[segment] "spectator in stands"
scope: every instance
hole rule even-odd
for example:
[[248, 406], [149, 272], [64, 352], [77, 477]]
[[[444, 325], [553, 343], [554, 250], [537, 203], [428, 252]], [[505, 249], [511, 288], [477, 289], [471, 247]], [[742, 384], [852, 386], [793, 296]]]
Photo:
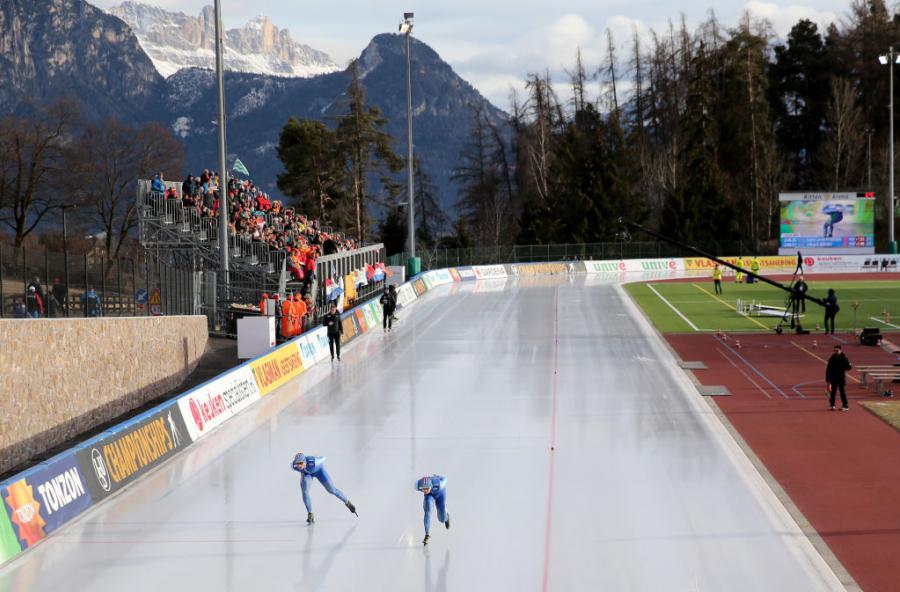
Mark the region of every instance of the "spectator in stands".
[[23, 319], [28, 317], [27, 309], [25, 304], [21, 298], [16, 298], [13, 305], [13, 314], [14, 318]]
[[53, 279], [53, 284], [50, 289], [50, 293], [51, 297], [50, 302], [51, 316], [65, 316], [67, 309], [67, 287], [61, 284], [59, 277]]
[[46, 295], [40, 280], [39, 276], [34, 275], [31, 281], [26, 288], [26, 291], [34, 288], [37, 294], [40, 298], [43, 304], [47, 301]]
[[273, 297], [274, 303], [275, 320], [276, 332], [276, 339], [281, 339], [283, 335], [281, 328], [281, 324], [283, 316], [283, 305], [279, 293], [275, 293]]
[[322, 251], [325, 256], [337, 253], [338, 249], [337, 243], [330, 237], [326, 234], [323, 234], [322, 237], [324, 239], [322, 243]]
[[189, 174], [182, 184], [182, 195], [184, 199], [189, 196], [193, 196], [194, 192], [194, 177]]
[[83, 308], [86, 317], [97, 317], [102, 316], [102, 303], [100, 298], [92, 286], [91, 286], [81, 299]]
[[340, 316], [335, 303], [330, 303], [329, 312], [324, 316], [322, 324], [327, 328], [327, 333], [332, 362], [334, 361], [336, 352], [338, 362], [340, 359], [340, 353], [341, 337], [343, 330]]
[[43, 301], [33, 285], [29, 285], [27, 290], [25, 299], [26, 303], [27, 316], [30, 318], [37, 319], [43, 315], [44, 311], [44, 306]]
[[164, 193], [165, 187], [163, 173], [159, 172], [153, 179], [151, 185], [151, 191], [160, 193]]
[[304, 320], [304, 331], [307, 331], [311, 329], [315, 315], [315, 305], [311, 294], [307, 294], [305, 297], [306, 313]]
[[835, 318], [840, 309], [834, 289], [829, 289], [828, 294], [824, 302], [825, 309], [824, 326], [825, 334], [834, 334], [835, 328]]
[[831, 410], [835, 410], [835, 400], [837, 392], [839, 389], [842, 405], [841, 411], [849, 411], [848, 401], [845, 388], [846, 382], [845, 373], [853, 368], [847, 357], [842, 351], [842, 346], [838, 344], [834, 346], [834, 352], [828, 361], [825, 375]]

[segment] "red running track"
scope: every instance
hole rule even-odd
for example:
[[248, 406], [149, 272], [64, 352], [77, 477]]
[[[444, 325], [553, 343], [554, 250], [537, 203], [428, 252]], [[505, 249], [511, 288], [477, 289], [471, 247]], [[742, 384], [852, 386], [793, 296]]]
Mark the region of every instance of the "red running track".
[[[900, 569], [896, 568], [900, 549], [900, 433], [856, 403], [862, 400], [883, 400], [859, 384], [856, 371], [848, 374], [849, 412], [830, 411], [824, 391], [824, 365], [835, 343], [842, 342], [852, 364], [893, 364], [897, 357], [881, 348], [861, 346], [850, 342], [852, 335], [811, 335], [731, 334], [726, 340], [710, 334], [680, 334], [664, 336], [684, 361], [703, 361], [709, 368], [692, 371], [703, 385], [726, 385], [732, 395], [715, 397], [717, 405], [865, 592], [895, 592], [900, 590]], [[887, 336], [899, 345], [898, 336]]]

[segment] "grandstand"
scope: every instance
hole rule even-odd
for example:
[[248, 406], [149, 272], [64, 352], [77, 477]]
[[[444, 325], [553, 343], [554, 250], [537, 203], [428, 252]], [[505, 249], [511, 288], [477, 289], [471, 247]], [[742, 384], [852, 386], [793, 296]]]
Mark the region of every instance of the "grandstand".
[[[198, 183], [191, 191], [188, 184], [156, 180], [139, 180], [136, 195], [139, 213], [139, 238], [149, 257], [160, 264], [190, 271], [195, 313], [207, 315], [211, 332], [233, 333], [236, 317], [258, 312], [256, 305], [263, 293], [293, 293], [313, 296], [316, 311], [321, 312], [327, 301], [342, 297], [361, 302], [379, 291], [381, 282], [372, 282], [374, 267], [383, 265], [385, 260], [384, 248], [380, 243], [360, 248], [356, 242], [269, 199], [249, 182], [240, 183], [233, 179], [229, 184], [229, 196], [232, 201], [228, 238], [229, 268], [227, 284], [220, 271], [218, 200], [214, 191], [201, 190]], [[342, 286], [340, 290], [326, 289], [326, 284]]]

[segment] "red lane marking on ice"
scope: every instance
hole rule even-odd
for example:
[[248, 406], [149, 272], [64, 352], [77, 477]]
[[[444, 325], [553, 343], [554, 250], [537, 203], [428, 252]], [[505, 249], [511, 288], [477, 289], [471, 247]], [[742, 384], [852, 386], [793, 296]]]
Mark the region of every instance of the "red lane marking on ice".
[[549, 580], [549, 567], [552, 525], [552, 508], [555, 473], [555, 457], [557, 410], [557, 386], [559, 343], [559, 287], [557, 287], [555, 293], [554, 344], [554, 355], [551, 394], [552, 399], [551, 415], [550, 462], [548, 484], [548, 491], [545, 530], [544, 565], [542, 591], [547, 592]]

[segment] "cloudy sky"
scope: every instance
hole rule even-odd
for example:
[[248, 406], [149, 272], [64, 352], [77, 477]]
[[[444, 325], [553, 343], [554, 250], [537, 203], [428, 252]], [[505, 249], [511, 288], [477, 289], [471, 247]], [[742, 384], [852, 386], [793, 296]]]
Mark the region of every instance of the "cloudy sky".
[[[521, 81], [528, 72], [549, 70], [559, 76], [572, 64], [577, 47], [581, 47], [588, 67], [599, 65], [605, 54], [605, 31], [608, 27], [623, 47], [634, 28], [663, 30], [668, 19], [678, 20], [682, 12], [691, 24], [703, 21], [713, 5], [720, 21], [730, 28], [744, 10], [768, 19], [777, 33], [783, 36], [798, 19], [807, 18], [821, 25], [843, 18], [849, 8], [849, 0], [777, 0], [770, 2], [759, 0], [687, 0], [667, 6], [657, 0], [340, 0], [257, 0], [251, 1], [223, 0], [223, 17], [228, 28], [239, 27], [258, 14], [266, 14], [280, 28], [288, 28], [296, 39], [327, 52], [341, 64], [355, 57], [375, 34], [395, 31], [404, 11], [414, 11], [416, 15], [414, 35], [431, 46], [463, 76], [499, 107], [507, 108], [510, 87], [521, 87]], [[204, 4], [211, 4], [213, 0], [143, 0], [166, 9], [197, 15]], [[103, 8], [119, 4], [122, 0], [92, 0]]]

